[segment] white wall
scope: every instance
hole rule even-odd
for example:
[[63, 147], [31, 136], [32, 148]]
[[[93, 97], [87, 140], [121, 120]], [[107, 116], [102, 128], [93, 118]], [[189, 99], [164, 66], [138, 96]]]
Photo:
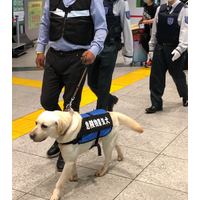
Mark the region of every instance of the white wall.
[[[143, 7], [139, 8], [136, 7], [136, 0], [128, 0], [130, 11], [130, 15], [134, 16], [135, 15], [140, 15], [142, 16], [143, 14]], [[131, 24], [137, 24], [141, 18], [141, 17], [137, 18], [133, 17], [131, 19]], [[169, 1], [167, 0], [161, 0], [161, 2], [160, 0], [161, 4], [166, 3]]]
[[[143, 8], [137, 8], [136, 5], [136, 0], [128, 0], [130, 11], [130, 15], [143, 15]], [[138, 23], [141, 18], [131, 18], [131, 24], [134, 24]]]
[[161, 0], [161, 4], [167, 3], [169, 1], [167, 0]]

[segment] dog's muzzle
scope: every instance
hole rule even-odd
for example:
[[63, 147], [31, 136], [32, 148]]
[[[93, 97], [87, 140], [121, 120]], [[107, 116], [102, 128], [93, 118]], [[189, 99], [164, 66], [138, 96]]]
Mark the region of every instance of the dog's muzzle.
[[30, 138], [35, 142], [40, 142], [44, 141], [47, 137], [41, 138], [36, 138], [36, 134], [34, 132], [30, 132], [29, 135]]

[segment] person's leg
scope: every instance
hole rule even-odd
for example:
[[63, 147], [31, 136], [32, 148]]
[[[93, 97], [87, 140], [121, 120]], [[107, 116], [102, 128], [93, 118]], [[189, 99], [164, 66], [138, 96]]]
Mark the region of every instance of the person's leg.
[[[58, 55], [57, 55], [49, 49], [46, 56], [45, 66], [44, 70], [43, 81], [41, 99], [41, 104], [45, 110], [52, 111], [57, 110], [61, 110], [61, 109], [58, 104], [58, 101], [60, 93], [62, 89], [63, 85], [61, 78], [59, 74], [56, 70], [55, 67], [60, 64], [58, 57]], [[60, 154], [60, 149], [59, 149], [57, 141], [54, 142], [54, 143], [47, 152], [47, 156], [50, 157], [54, 157]]]
[[98, 85], [98, 99], [97, 108], [99, 109], [103, 109], [107, 110], [109, 104], [113, 102], [113, 97], [110, 93], [111, 82], [112, 80], [112, 75], [115, 67], [118, 51], [118, 42], [113, 43], [115, 44], [109, 45], [105, 44], [104, 50], [103, 51], [100, 55], [101, 59], [101, 62], [99, 70]]
[[[89, 65], [88, 72], [88, 84], [93, 93], [98, 97], [99, 95], [98, 86], [99, 74], [100, 62], [101, 64], [100, 56], [97, 56], [94, 62], [90, 67]], [[98, 98], [97, 100], [97, 105], [98, 103]]]
[[42, 107], [46, 110], [52, 111], [57, 110], [61, 110], [61, 109], [58, 104], [58, 102], [59, 96], [63, 86], [63, 84], [59, 75], [56, 71], [54, 67], [54, 66], [57, 61], [57, 55], [56, 55], [49, 49], [46, 56], [45, 68], [44, 69], [43, 81], [41, 97], [41, 103]]
[[[62, 73], [62, 80], [64, 84], [65, 88], [65, 91], [63, 96], [64, 102], [64, 110], [68, 104], [69, 104], [79, 83], [86, 67], [83, 63], [82, 65], [81, 57], [84, 51], [85, 50], [81, 50], [73, 53], [73, 52], [68, 55], [64, 63], [64, 66], [66, 66], [65, 70]], [[75, 111], [79, 112], [79, 111], [80, 104], [82, 91], [85, 81], [86, 74], [83, 78], [81, 83], [74, 100], [72, 103], [72, 107]]]
[[154, 106], [157, 108], [158, 108], [162, 109], [163, 105], [162, 96], [164, 91], [165, 85], [165, 76], [167, 69], [167, 67], [165, 59], [163, 50], [163, 46], [157, 43], [154, 52], [154, 54], [152, 64], [152, 66], [150, 78], [150, 89], [152, 106]]
[[188, 88], [186, 80], [186, 76], [184, 72], [183, 72], [185, 61], [185, 53], [182, 54], [177, 60], [173, 61], [172, 60], [171, 49], [169, 49], [170, 58], [169, 61], [169, 72], [173, 79], [175, 83], [180, 97], [185, 97], [188, 93]]

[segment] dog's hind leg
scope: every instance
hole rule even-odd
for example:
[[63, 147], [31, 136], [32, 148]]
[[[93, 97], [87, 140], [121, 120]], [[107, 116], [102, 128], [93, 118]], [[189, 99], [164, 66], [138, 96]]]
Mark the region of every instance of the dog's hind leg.
[[76, 167], [76, 163], [74, 163], [74, 164], [71, 177], [69, 179], [70, 182], [73, 182], [78, 180], [78, 177]]
[[110, 164], [111, 160], [112, 152], [114, 148], [115, 144], [114, 146], [115, 143], [109, 141], [111, 140], [106, 140], [102, 139], [102, 143], [105, 156], [105, 163], [104, 165], [100, 170], [95, 173], [95, 176], [101, 177], [102, 176], [105, 174]]
[[115, 149], [117, 150], [118, 156], [117, 160], [120, 161], [124, 160], [123, 159], [123, 155], [120, 147], [117, 141], [115, 144]]

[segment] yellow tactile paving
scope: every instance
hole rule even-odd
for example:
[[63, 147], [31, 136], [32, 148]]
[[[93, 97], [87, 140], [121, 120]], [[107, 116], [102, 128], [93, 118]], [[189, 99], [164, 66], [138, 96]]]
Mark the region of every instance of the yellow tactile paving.
[[[35, 125], [35, 121], [40, 114], [44, 111], [44, 109], [40, 109], [40, 110], [34, 112], [13, 121], [12, 124], [12, 139], [15, 139], [29, 132], [33, 129]], [[142, 68], [137, 70], [117, 78], [112, 81], [111, 89], [110, 91], [111, 93], [121, 89], [129, 85], [146, 77], [150, 75], [150, 68]], [[41, 88], [42, 86], [42, 81], [39, 81], [27, 79], [17, 78], [13, 77], [12, 80], [12, 84], [21, 85], [25, 86]], [[97, 100], [97, 99], [93, 92], [88, 88], [84, 87], [83, 89], [81, 102], [80, 107], [82, 107]], [[63, 101], [60, 101], [59, 104], [62, 109], [63, 106]]]
[[142, 68], [137, 70], [122, 76], [117, 78], [113, 80], [112, 81], [112, 85], [115, 85], [124, 86], [124, 87], [129, 85], [146, 77], [150, 75], [150, 69], [152, 68]]
[[20, 85], [32, 87], [42, 88], [42, 81], [33, 80], [20, 78], [12, 77], [12, 84]]

